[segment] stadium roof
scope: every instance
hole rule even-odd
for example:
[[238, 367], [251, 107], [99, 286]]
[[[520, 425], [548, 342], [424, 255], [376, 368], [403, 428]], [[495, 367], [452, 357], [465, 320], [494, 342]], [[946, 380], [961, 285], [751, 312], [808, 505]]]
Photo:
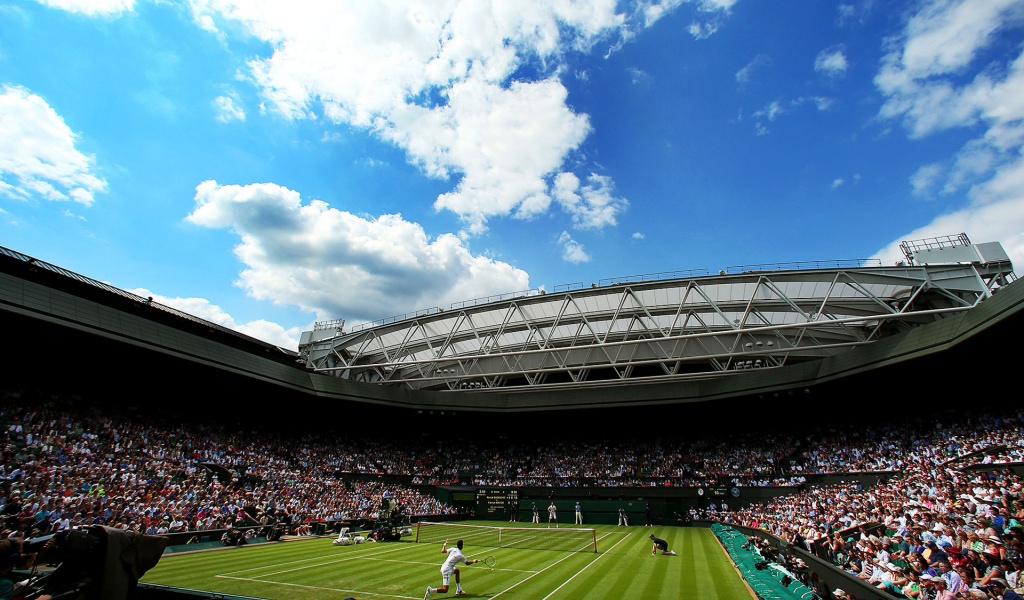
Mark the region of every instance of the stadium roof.
[[[589, 287], [476, 302], [343, 331], [329, 323], [304, 335], [301, 353], [282, 349], [13, 251], [0, 248], [0, 322], [9, 344], [6, 365], [11, 385], [16, 378], [78, 385], [93, 381], [109, 394], [122, 390], [134, 398], [174, 397], [182, 408], [190, 403], [213, 411], [210, 398], [273, 399], [282, 407], [299, 398], [311, 414], [398, 415], [393, 408], [428, 414], [519, 414], [585, 408], [659, 408], [722, 400], [814, 394], [834, 384], [850, 387], [850, 379], [933, 357], [946, 361], [929, 376], [946, 394], [962, 381], [978, 389], [977, 372], [988, 373], [997, 359], [1018, 346], [1024, 317], [1024, 284], [1014, 281], [1013, 268], [999, 244], [974, 244], [961, 237], [907, 245], [904, 265], [803, 264], [728, 270], [724, 274], [611, 281]], [[963, 364], [978, 363], [974, 378], [962, 376]]]
[[343, 330], [339, 322], [322, 323], [302, 337], [300, 353], [314, 371], [361, 382], [423, 390], [498, 392], [533, 391], [743, 377], [751, 370], [768, 371], [834, 357], [973, 309], [1015, 278], [1011, 263], [998, 243], [975, 245], [963, 235], [905, 243], [906, 260], [892, 267], [853, 261], [844, 264], [796, 263], [724, 270], [720, 274], [616, 281], [555, 293], [535, 292], [471, 303]]

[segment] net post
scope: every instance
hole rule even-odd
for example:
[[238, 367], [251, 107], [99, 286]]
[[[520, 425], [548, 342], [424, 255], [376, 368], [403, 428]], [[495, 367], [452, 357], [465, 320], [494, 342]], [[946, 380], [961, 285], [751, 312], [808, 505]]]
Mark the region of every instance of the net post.
[[420, 535], [420, 532], [422, 521], [418, 521], [417, 523], [416, 532], [416, 536], [414, 544], [419, 542]]
[[594, 552], [597, 553], [598, 551], [597, 544], [596, 529], [592, 529], [593, 540], [593, 544]]

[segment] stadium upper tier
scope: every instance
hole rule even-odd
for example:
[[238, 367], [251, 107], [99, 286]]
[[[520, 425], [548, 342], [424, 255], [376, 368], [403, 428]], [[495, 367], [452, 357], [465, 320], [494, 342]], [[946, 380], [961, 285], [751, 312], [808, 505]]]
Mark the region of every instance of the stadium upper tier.
[[491, 301], [469, 302], [343, 332], [342, 322], [318, 323], [314, 330], [304, 333], [298, 349], [308, 368], [348, 380], [425, 390], [489, 392], [539, 391], [544, 389], [728, 378], [833, 357], [971, 310], [1015, 279], [1010, 259], [998, 243], [973, 244], [962, 235], [903, 243], [906, 259], [893, 266], [867, 265], [860, 261], [826, 267], [818, 263], [723, 271], [716, 275], [615, 282], [559, 292], [533, 291]]

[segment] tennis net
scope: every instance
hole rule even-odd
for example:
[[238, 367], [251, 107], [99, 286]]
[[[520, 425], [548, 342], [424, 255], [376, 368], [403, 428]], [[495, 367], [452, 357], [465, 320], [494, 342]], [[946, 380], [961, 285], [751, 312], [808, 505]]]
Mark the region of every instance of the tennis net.
[[596, 530], [589, 528], [565, 528], [503, 527], [441, 522], [420, 521], [417, 525], [415, 542], [436, 543], [461, 539], [474, 545], [515, 548], [523, 548], [572, 552], [587, 551], [597, 552]]

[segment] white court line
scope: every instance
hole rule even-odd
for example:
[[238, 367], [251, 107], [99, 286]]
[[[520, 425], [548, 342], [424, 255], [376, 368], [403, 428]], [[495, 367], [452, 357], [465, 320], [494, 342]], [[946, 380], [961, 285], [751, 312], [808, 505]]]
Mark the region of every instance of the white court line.
[[421, 596], [407, 596], [387, 594], [357, 590], [338, 588], [307, 585], [263, 580], [243, 577], [234, 577], [224, 576], [223, 578], [241, 581], [247, 581], [265, 584], [289, 587], [325, 591], [330, 591], [362, 596], [368, 596], [384, 598], [394, 598], [404, 600], [420, 600]]
[[[426, 566], [432, 566], [439, 567], [441, 562], [406, 561], [404, 560], [386, 559], [380, 559], [370, 556], [364, 556], [363, 559], [369, 561], [390, 562], [406, 564], [412, 564]], [[486, 567], [490, 572], [491, 571], [499, 571], [517, 573], [533, 573], [537, 572], [536, 570], [508, 569], [493, 567]], [[478, 567], [482, 569], [485, 567]], [[472, 556], [478, 556], [478, 554]]]
[[557, 592], [583, 572], [595, 564], [602, 558], [607, 555], [607, 553], [619, 544], [626, 540], [629, 536], [629, 534], [625, 534], [619, 541], [612, 545], [612, 546], [596, 559], [588, 564], [546, 596], [541, 600], [546, 600], [556, 594]]
[[[304, 570], [310, 568], [336, 564], [356, 560], [377, 560], [386, 561], [390, 559], [378, 559], [377, 556], [414, 548], [415, 546], [406, 546], [397, 548], [378, 551], [373, 553], [341, 558], [309, 564], [305, 564], [300, 567], [262, 574], [258, 578], [237, 576], [231, 573], [238, 574], [260, 570], [267, 567], [256, 567], [213, 576], [217, 578], [246, 581], [268, 585], [291, 587], [316, 590], [335, 591], [359, 595], [383, 598], [393, 598], [401, 600], [418, 600], [419, 596], [414, 597], [365, 591], [298, 584], [267, 580], [261, 578]], [[506, 569], [493, 569], [504, 571], [511, 571], [530, 574], [529, 576], [491, 597], [494, 598], [512, 590], [527, 581], [560, 563], [571, 558], [574, 554], [570, 554], [541, 570], [533, 571], [528, 570], [518, 571]], [[427, 563], [415, 561], [392, 561], [431, 566], [436, 566], [435, 563]], [[308, 559], [293, 561], [291, 564], [308, 563]], [[598, 540], [602, 540], [611, 535], [617, 535], [617, 533], [607, 533]], [[579, 571], [577, 575], [593, 564], [595, 560]], [[628, 535], [611, 547], [618, 546]], [[562, 586], [551, 592], [556, 593]]]
[[[490, 599], [496, 598], [501, 596], [507, 592], [509, 592], [515, 588], [536, 576], [548, 570], [564, 561], [569, 559], [573, 557], [576, 553], [572, 553], [561, 559], [553, 563], [518, 582], [502, 591], [495, 594]], [[625, 534], [621, 540], [612, 546], [612, 549], [628, 537], [629, 534]], [[577, 575], [599, 559], [600, 555], [598, 558], [588, 564], [588, 566], [578, 572]], [[600, 540], [613, 534], [613, 533], [609, 533], [601, 537]]]
[[[402, 600], [419, 600], [419, 596], [412, 597], [408, 596], [339, 588], [299, 584], [267, 580], [261, 578], [302, 570], [308, 568], [334, 564], [355, 560], [363, 560], [387, 562], [393, 562], [426, 566], [439, 566], [434, 562], [410, 561], [376, 558], [376, 556], [412, 548], [413, 547], [404, 547], [378, 551], [371, 554], [340, 558], [335, 560], [305, 565], [298, 568], [264, 574], [257, 577], [244, 577], [227, 574], [215, 575], [216, 578], [253, 582], [267, 585], [327, 591], [333, 591], [362, 596], [369, 596], [383, 598], [392, 598]], [[496, 568], [491, 570], [508, 572], [536, 574], [540, 571], [503, 569]], [[236, 573], [259, 570], [259, 567], [235, 572]], [[305, 561], [292, 561], [298, 563]]]
[[[415, 546], [408, 546], [377, 551], [367, 555], [360, 555], [340, 558], [328, 561], [304, 565], [298, 568], [291, 569], [263, 574], [258, 577], [242, 577], [229, 574], [215, 575], [219, 578], [252, 582], [266, 585], [341, 592], [354, 595], [384, 598], [393, 598], [401, 600], [419, 600], [420, 596], [415, 597], [330, 587], [306, 585], [267, 580], [262, 578], [301, 570], [309, 568], [335, 564], [356, 560], [387, 560], [372, 558], [378, 555], [391, 553], [413, 548]], [[244, 573], [250, 571], [259, 571], [260, 567], [233, 572], [237, 573]], [[415, 563], [413, 564], [434, 565], [434, 563]], [[307, 561], [293, 561], [293, 563], [299, 563]], [[412, 561], [396, 561], [400, 562], [414, 562]]]
[[[265, 577], [317, 567], [336, 564], [364, 558], [368, 555], [356, 555], [358, 556], [345, 557], [309, 564], [305, 564], [296, 568], [262, 574], [260, 577]], [[266, 569], [270, 566], [279, 566], [287, 564], [309, 563], [307, 559], [286, 563], [280, 563], [277, 565], [265, 565], [261, 567], [255, 567], [226, 573], [214, 577], [233, 578], [233, 575]], [[411, 547], [402, 547], [374, 552], [369, 556], [375, 556], [413, 548]]]

